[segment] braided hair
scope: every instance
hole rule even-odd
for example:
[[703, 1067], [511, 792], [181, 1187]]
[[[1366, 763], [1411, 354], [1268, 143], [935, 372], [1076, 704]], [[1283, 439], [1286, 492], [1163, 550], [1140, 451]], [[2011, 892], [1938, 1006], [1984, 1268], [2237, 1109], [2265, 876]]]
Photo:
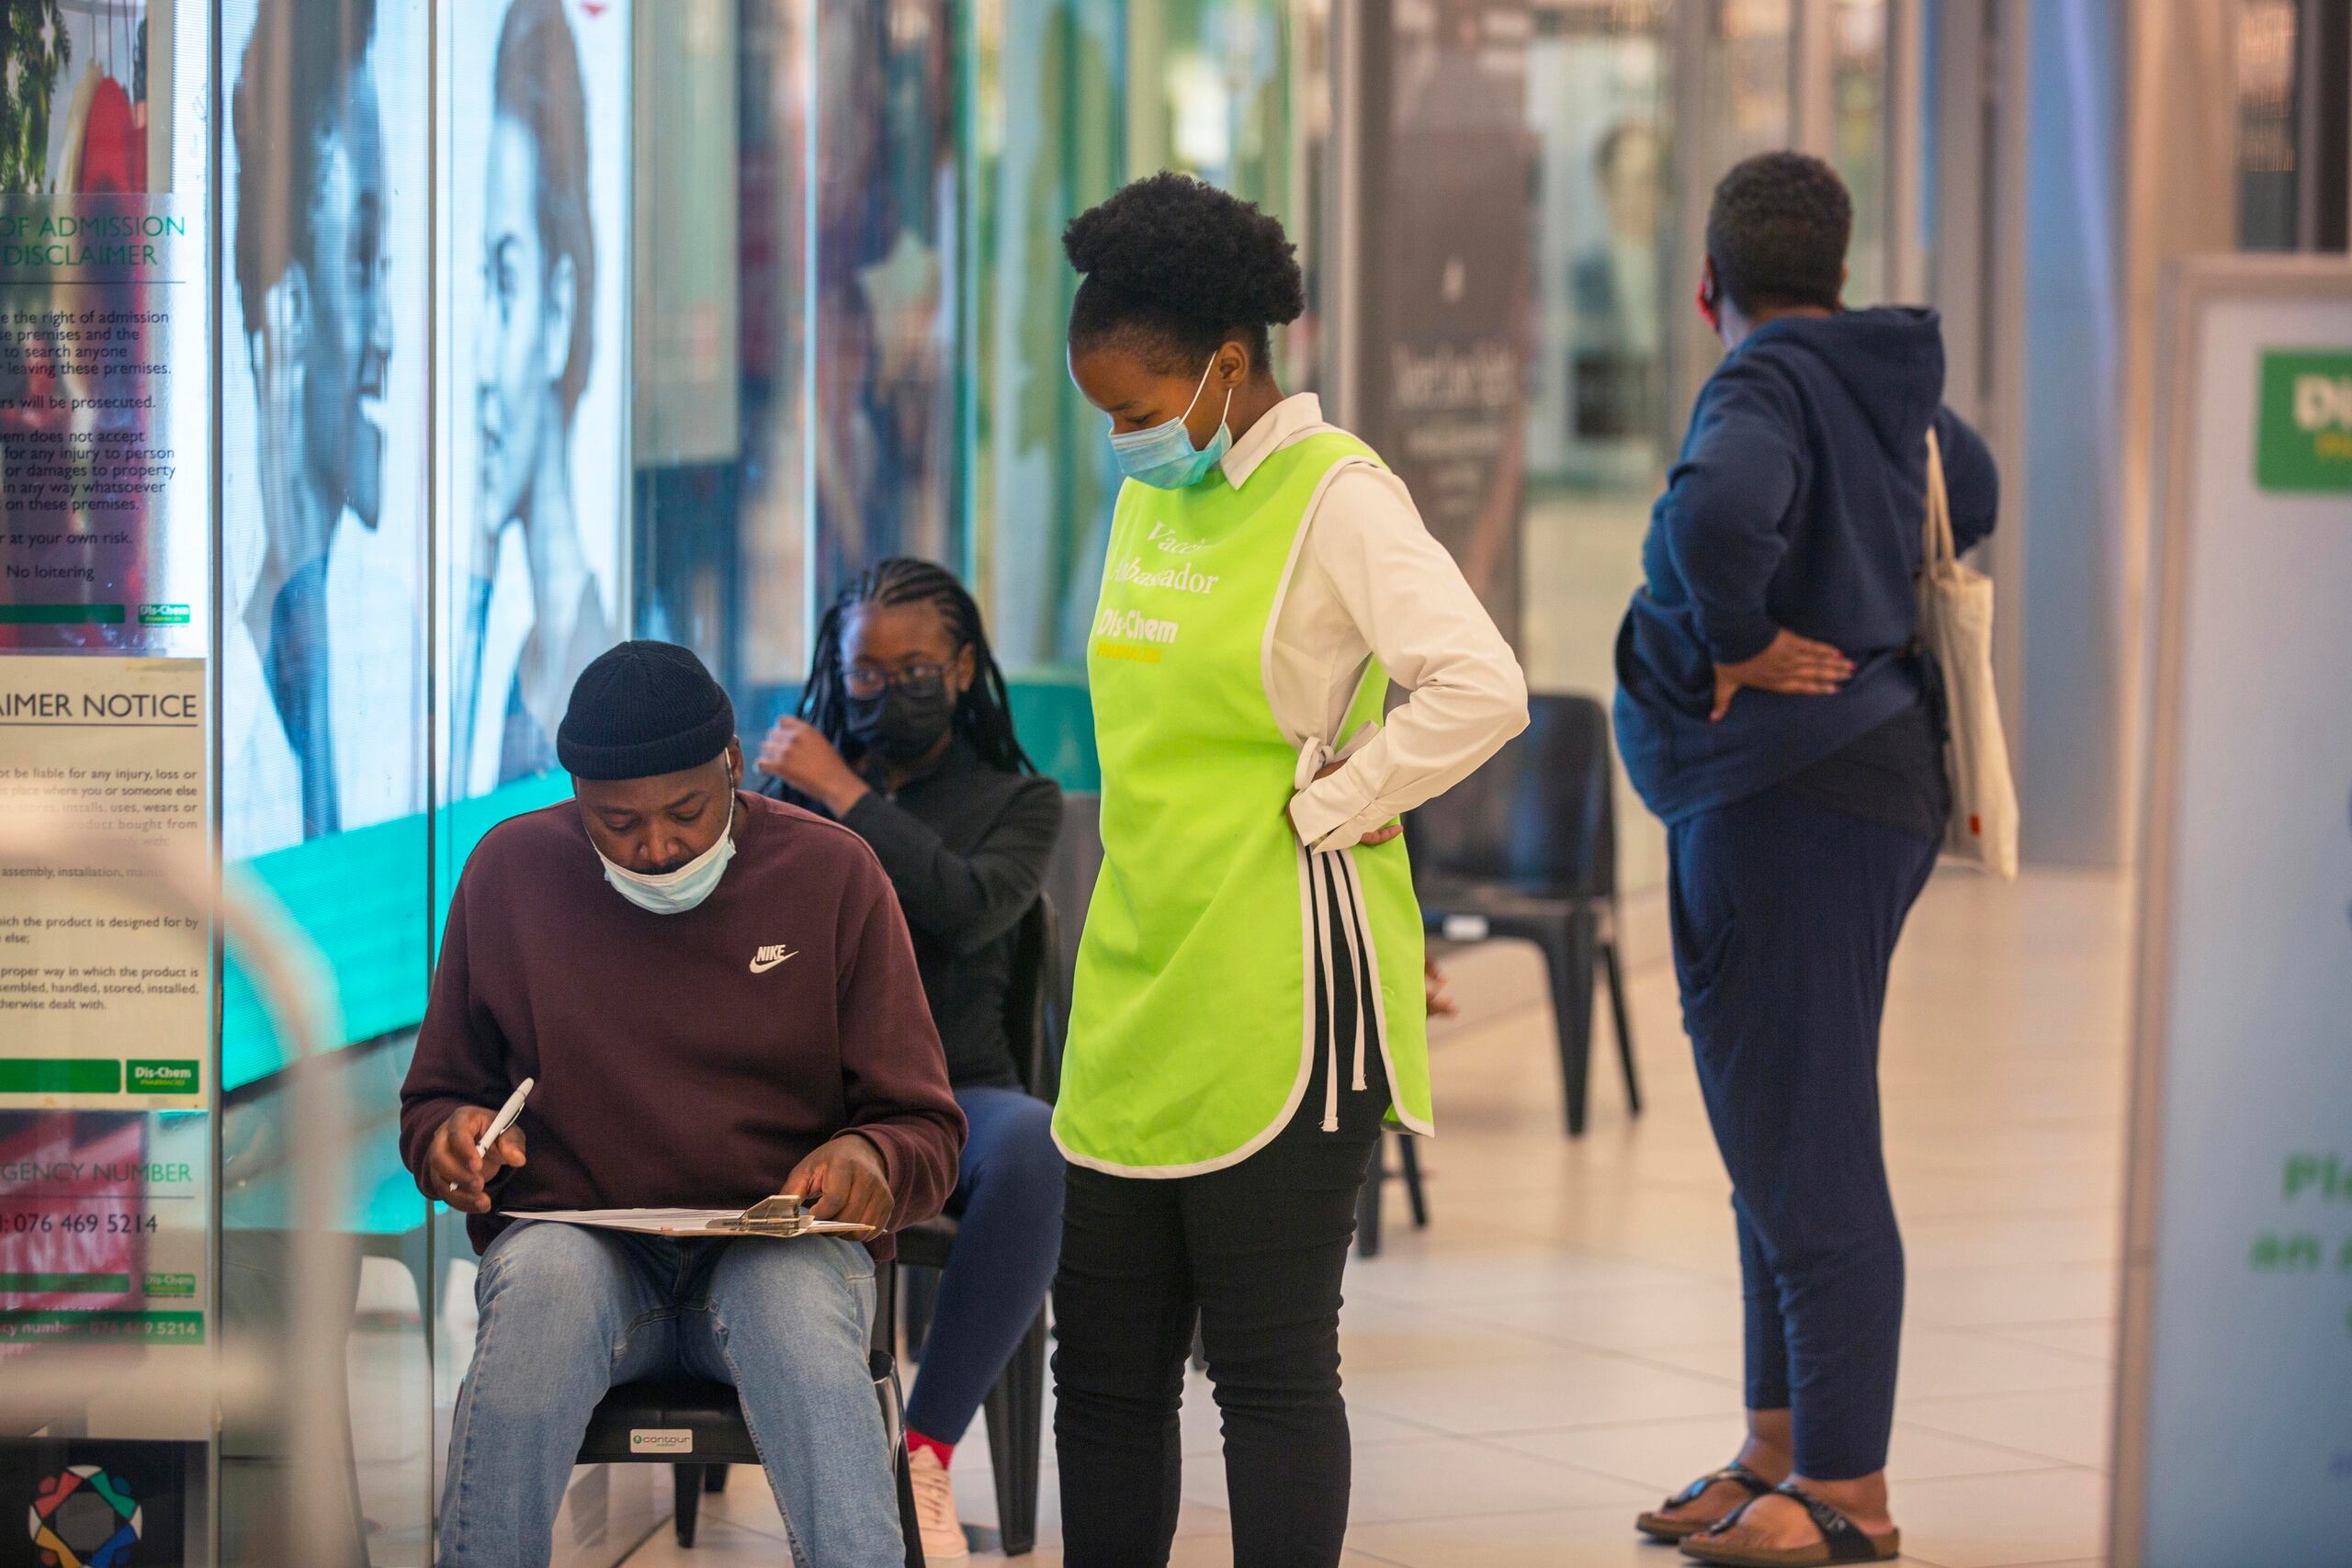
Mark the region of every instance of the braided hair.
[[978, 604], [954, 574], [940, 565], [908, 558], [892, 558], [860, 573], [837, 593], [817, 628], [810, 672], [798, 704], [797, 716], [847, 754], [855, 745], [849, 739], [842, 641], [850, 615], [867, 605], [889, 608], [927, 602], [936, 606], [953, 637], [974, 651], [978, 678], [958, 700], [953, 722], [956, 732], [972, 745], [989, 765], [1006, 773], [1038, 772], [1018, 742], [1012, 717], [1006, 684], [985, 634]]

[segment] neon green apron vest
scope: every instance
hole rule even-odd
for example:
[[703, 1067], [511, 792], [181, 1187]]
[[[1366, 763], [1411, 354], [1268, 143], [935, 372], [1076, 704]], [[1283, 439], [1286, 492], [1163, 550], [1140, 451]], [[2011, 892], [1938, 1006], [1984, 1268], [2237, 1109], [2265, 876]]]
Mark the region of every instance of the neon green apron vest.
[[[1310, 435], [1270, 455], [1238, 491], [1219, 474], [1180, 492], [1127, 482], [1119, 494], [1088, 662], [1102, 778], [1100, 829], [1105, 856], [1084, 926], [1054, 1134], [1068, 1158], [1095, 1168], [1144, 1178], [1193, 1175], [1236, 1163], [1269, 1141], [1298, 1111], [1317, 1053], [1327, 1057], [1327, 1089], [1358, 1082], [1367, 1052], [1380, 1052], [1391, 1088], [1390, 1118], [1414, 1132], [1431, 1133], [1419, 917], [1403, 840], [1309, 855], [1295, 834], [1285, 807], [1312, 763], [1380, 717], [1388, 678], [1373, 660], [1340, 737], [1288, 735], [1275, 718], [1266, 689], [1273, 626], [1313, 506], [1339, 468], [1379, 460], [1352, 436]], [[1336, 1040], [1317, 1019], [1314, 981], [1339, 950], [1365, 986], [1358, 1034]]]

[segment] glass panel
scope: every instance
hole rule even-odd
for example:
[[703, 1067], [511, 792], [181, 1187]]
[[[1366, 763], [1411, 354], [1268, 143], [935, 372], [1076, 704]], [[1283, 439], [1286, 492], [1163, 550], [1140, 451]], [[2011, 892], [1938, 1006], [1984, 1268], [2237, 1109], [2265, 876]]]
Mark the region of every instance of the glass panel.
[[[297, 1390], [323, 1394], [349, 1444], [329, 1499], [342, 1561], [422, 1564], [429, 1554], [430, 1431], [421, 1244], [426, 1209], [396, 1156], [397, 1089], [422, 1003], [426, 958], [428, 490], [431, 41], [426, 0], [228, 0], [220, 6], [221, 323], [231, 353], [220, 376], [222, 655], [223, 852], [273, 889], [322, 950], [339, 992], [342, 1050], [314, 1067], [296, 1069], [242, 976], [230, 975], [223, 1004], [220, 1341], [232, 1379], [223, 1395], [220, 1529], [228, 1562], [285, 1561]], [[327, 1234], [310, 1237], [331, 1277], [330, 1321], [303, 1334], [294, 1263], [304, 1251], [297, 1196], [314, 1183], [335, 1194]], [[331, 1169], [297, 1172], [292, 1160], [296, 1074], [311, 1073], [330, 1105]]]
[[[646, 570], [633, 530], [632, 414], [644, 408], [647, 439], [674, 468], [707, 468], [733, 456], [732, 6], [700, 0], [634, 8], [624, 0], [474, 0], [437, 6], [437, 220], [440, 243], [436, 605], [431, 886], [420, 905], [437, 947], [455, 886], [475, 844], [497, 822], [569, 795], [553, 741], [580, 671], [630, 630], [632, 575]], [[410, 1396], [428, 1401], [425, 1495], [438, 1499], [450, 1418], [473, 1353], [475, 1257], [459, 1217], [437, 1203], [399, 1239], [400, 1262], [417, 1270], [431, 1308], [435, 1357]], [[650, 1484], [597, 1473], [568, 1498], [556, 1528], [565, 1564], [613, 1562], [655, 1518]], [[656, 189], [643, 210], [634, 210], [639, 29], [659, 22], [669, 48], [650, 66], [646, 97], [670, 113], [682, 152], [713, 156], [699, 183]], [[636, 289], [674, 288], [676, 310], [631, 308]], [[415, 1206], [413, 1177], [387, 1171]], [[692, 577], [682, 569], [677, 592], [691, 603]], [[650, 257], [651, 285], [633, 275]]]
[[2242, 0], [2237, 25], [2238, 145], [2237, 153], [2238, 246], [2245, 251], [2294, 250], [2299, 246], [2298, 122], [2298, 19], [2296, 0]]
[[954, 17], [945, 0], [832, 0], [817, 6], [813, 192], [816, 226], [809, 309], [815, 330], [811, 438], [815, 585], [820, 602], [845, 580], [883, 558], [904, 554], [956, 563], [958, 552], [952, 525], [956, 429], [953, 354], [960, 189], [955, 150]]
[[1832, 14], [1831, 161], [1849, 188], [1855, 209], [1845, 299], [1849, 305], [1862, 306], [1882, 300], [1887, 288], [1885, 226], [1888, 59], [1886, 0], [1838, 0]]
[[1709, 88], [1706, 102], [1722, 109], [1707, 128], [1709, 182], [1746, 156], [1787, 146], [1791, 140], [1792, 0], [1715, 0], [1714, 26], [1710, 34], [1704, 65]]
[[[1330, 16], [1326, 0], [986, 0], [972, 7], [974, 85], [967, 160], [974, 276], [965, 375], [972, 388], [972, 563], [1001, 660], [1015, 672], [1071, 671], [1080, 661], [1116, 480], [1100, 418], [1074, 390], [1063, 368], [1063, 336], [1073, 287], [1058, 242], [1068, 220], [1130, 179], [1168, 166], [1199, 174], [1279, 215], [1312, 265], [1329, 106], [1323, 82]], [[1277, 344], [1277, 369], [1292, 390], [1312, 385], [1318, 337], [1311, 312]], [[1046, 736], [1030, 747], [1043, 763], [1057, 748]]]
[[[1591, 694], [1606, 701], [1612, 691], [1615, 628], [1640, 578], [1640, 542], [1679, 417], [1669, 406], [1664, 367], [1676, 325], [1668, 313], [1690, 308], [1672, 288], [1671, 89], [1668, 6], [1608, 0], [1557, 0], [1540, 8], [1530, 62], [1529, 116], [1538, 149], [1532, 229], [1538, 324], [1527, 416], [1528, 479], [1523, 524], [1525, 592], [1521, 653], [1537, 690]], [[1627, 793], [1620, 807], [1621, 874], [1629, 887], [1656, 881], [1660, 856], [1650, 819]]]
[[[694, 0], [684, 6], [640, 8], [635, 119], [637, 175], [635, 321], [639, 419], [631, 437], [636, 507], [634, 559], [636, 634], [693, 646], [733, 694], [741, 725], [753, 734], [790, 695], [805, 671], [813, 525], [809, 379], [810, 161], [818, 113], [811, 88], [820, 68], [809, 0]], [[837, 489], [836, 499], [858, 516], [864, 501]]]

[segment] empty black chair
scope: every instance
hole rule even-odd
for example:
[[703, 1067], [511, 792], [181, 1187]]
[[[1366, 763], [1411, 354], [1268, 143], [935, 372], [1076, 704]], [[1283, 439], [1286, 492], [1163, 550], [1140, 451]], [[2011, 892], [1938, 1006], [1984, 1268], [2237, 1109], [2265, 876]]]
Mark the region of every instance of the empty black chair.
[[1585, 1129], [1596, 964], [1605, 972], [1631, 1110], [1638, 1115], [1641, 1104], [1619, 954], [1611, 747], [1607, 710], [1589, 695], [1532, 696], [1530, 727], [1464, 782], [1408, 816], [1417, 892], [1429, 929], [1458, 942], [1503, 936], [1532, 941], [1544, 952], [1555, 1016], [1568, 1132], [1577, 1136]]
[[[1043, 1397], [1048, 1351], [1047, 1323], [1042, 1307], [983, 1404], [997, 1497], [1001, 1549], [1006, 1555], [1022, 1555], [1035, 1550], [1043, 1438]], [[1007, 1027], [1024, 1089], [1050, 1103], [1057, 1094], [1067, 1004], [1059, 931], [1052, 899], [1042, 892], [1017, 930], [1006, 1007]], [[905, 1269], [924, 1271], [906, 1280], [907, 1333], [910, 1345], [918, 1348], [927, 1329], [930, 1304], [959, 1228], [952, 1212], [910, 1228], [899, 1237], [899, 1261]]]
[[[1413, 1228], [1427, 1228], [1429, 1215], [1414, 1134], [1398, 1132], [1384, 1132], [1375, 1146], [1358, 1201], [1355, 1250], [1359, 1258], [1377, 1258], [1383, 1246], [1383, 1198], [1385, 1183], [1391, 1179], [1401, 1179], [1405, 1185]], [[1385, 1156], [1392, 1145], [1397, 1153], [1397, 1170], [1390, 1171]]]
[[[673, 1465], [675, 1534], [681, 1547], [693, 1547], [703, 1492], [722, 1490], [727, 1465], [761, 1462], [733, 1386], [697, 1378], [635, 1381], [611, 1389], [594, 1412], [577, 1458], [577, 1463], [666, 1462]], [[894, 1468], [907, 1568], [922, 1568], [924, 1561], [914, 1512], [895, 1362], [884, 1337], [894, 1314], [894, 1266], [881, 1263], [876, 1269], [877, 1296], [875, 1338], [869, 1359]], [[788, 1240], [742, 1244], [792, 1246]]]

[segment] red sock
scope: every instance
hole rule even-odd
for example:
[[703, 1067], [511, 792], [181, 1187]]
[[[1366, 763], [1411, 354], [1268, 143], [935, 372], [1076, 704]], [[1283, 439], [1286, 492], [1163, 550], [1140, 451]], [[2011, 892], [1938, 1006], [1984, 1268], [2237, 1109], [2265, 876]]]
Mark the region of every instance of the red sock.
[[952, 1461], [955, 1445], [940, 1441], [909, 1428], [906, 1433], [907, 1445], [910, 1455], [927, 1449], [936, 1456], [943, 1469], [948, 1468]]

